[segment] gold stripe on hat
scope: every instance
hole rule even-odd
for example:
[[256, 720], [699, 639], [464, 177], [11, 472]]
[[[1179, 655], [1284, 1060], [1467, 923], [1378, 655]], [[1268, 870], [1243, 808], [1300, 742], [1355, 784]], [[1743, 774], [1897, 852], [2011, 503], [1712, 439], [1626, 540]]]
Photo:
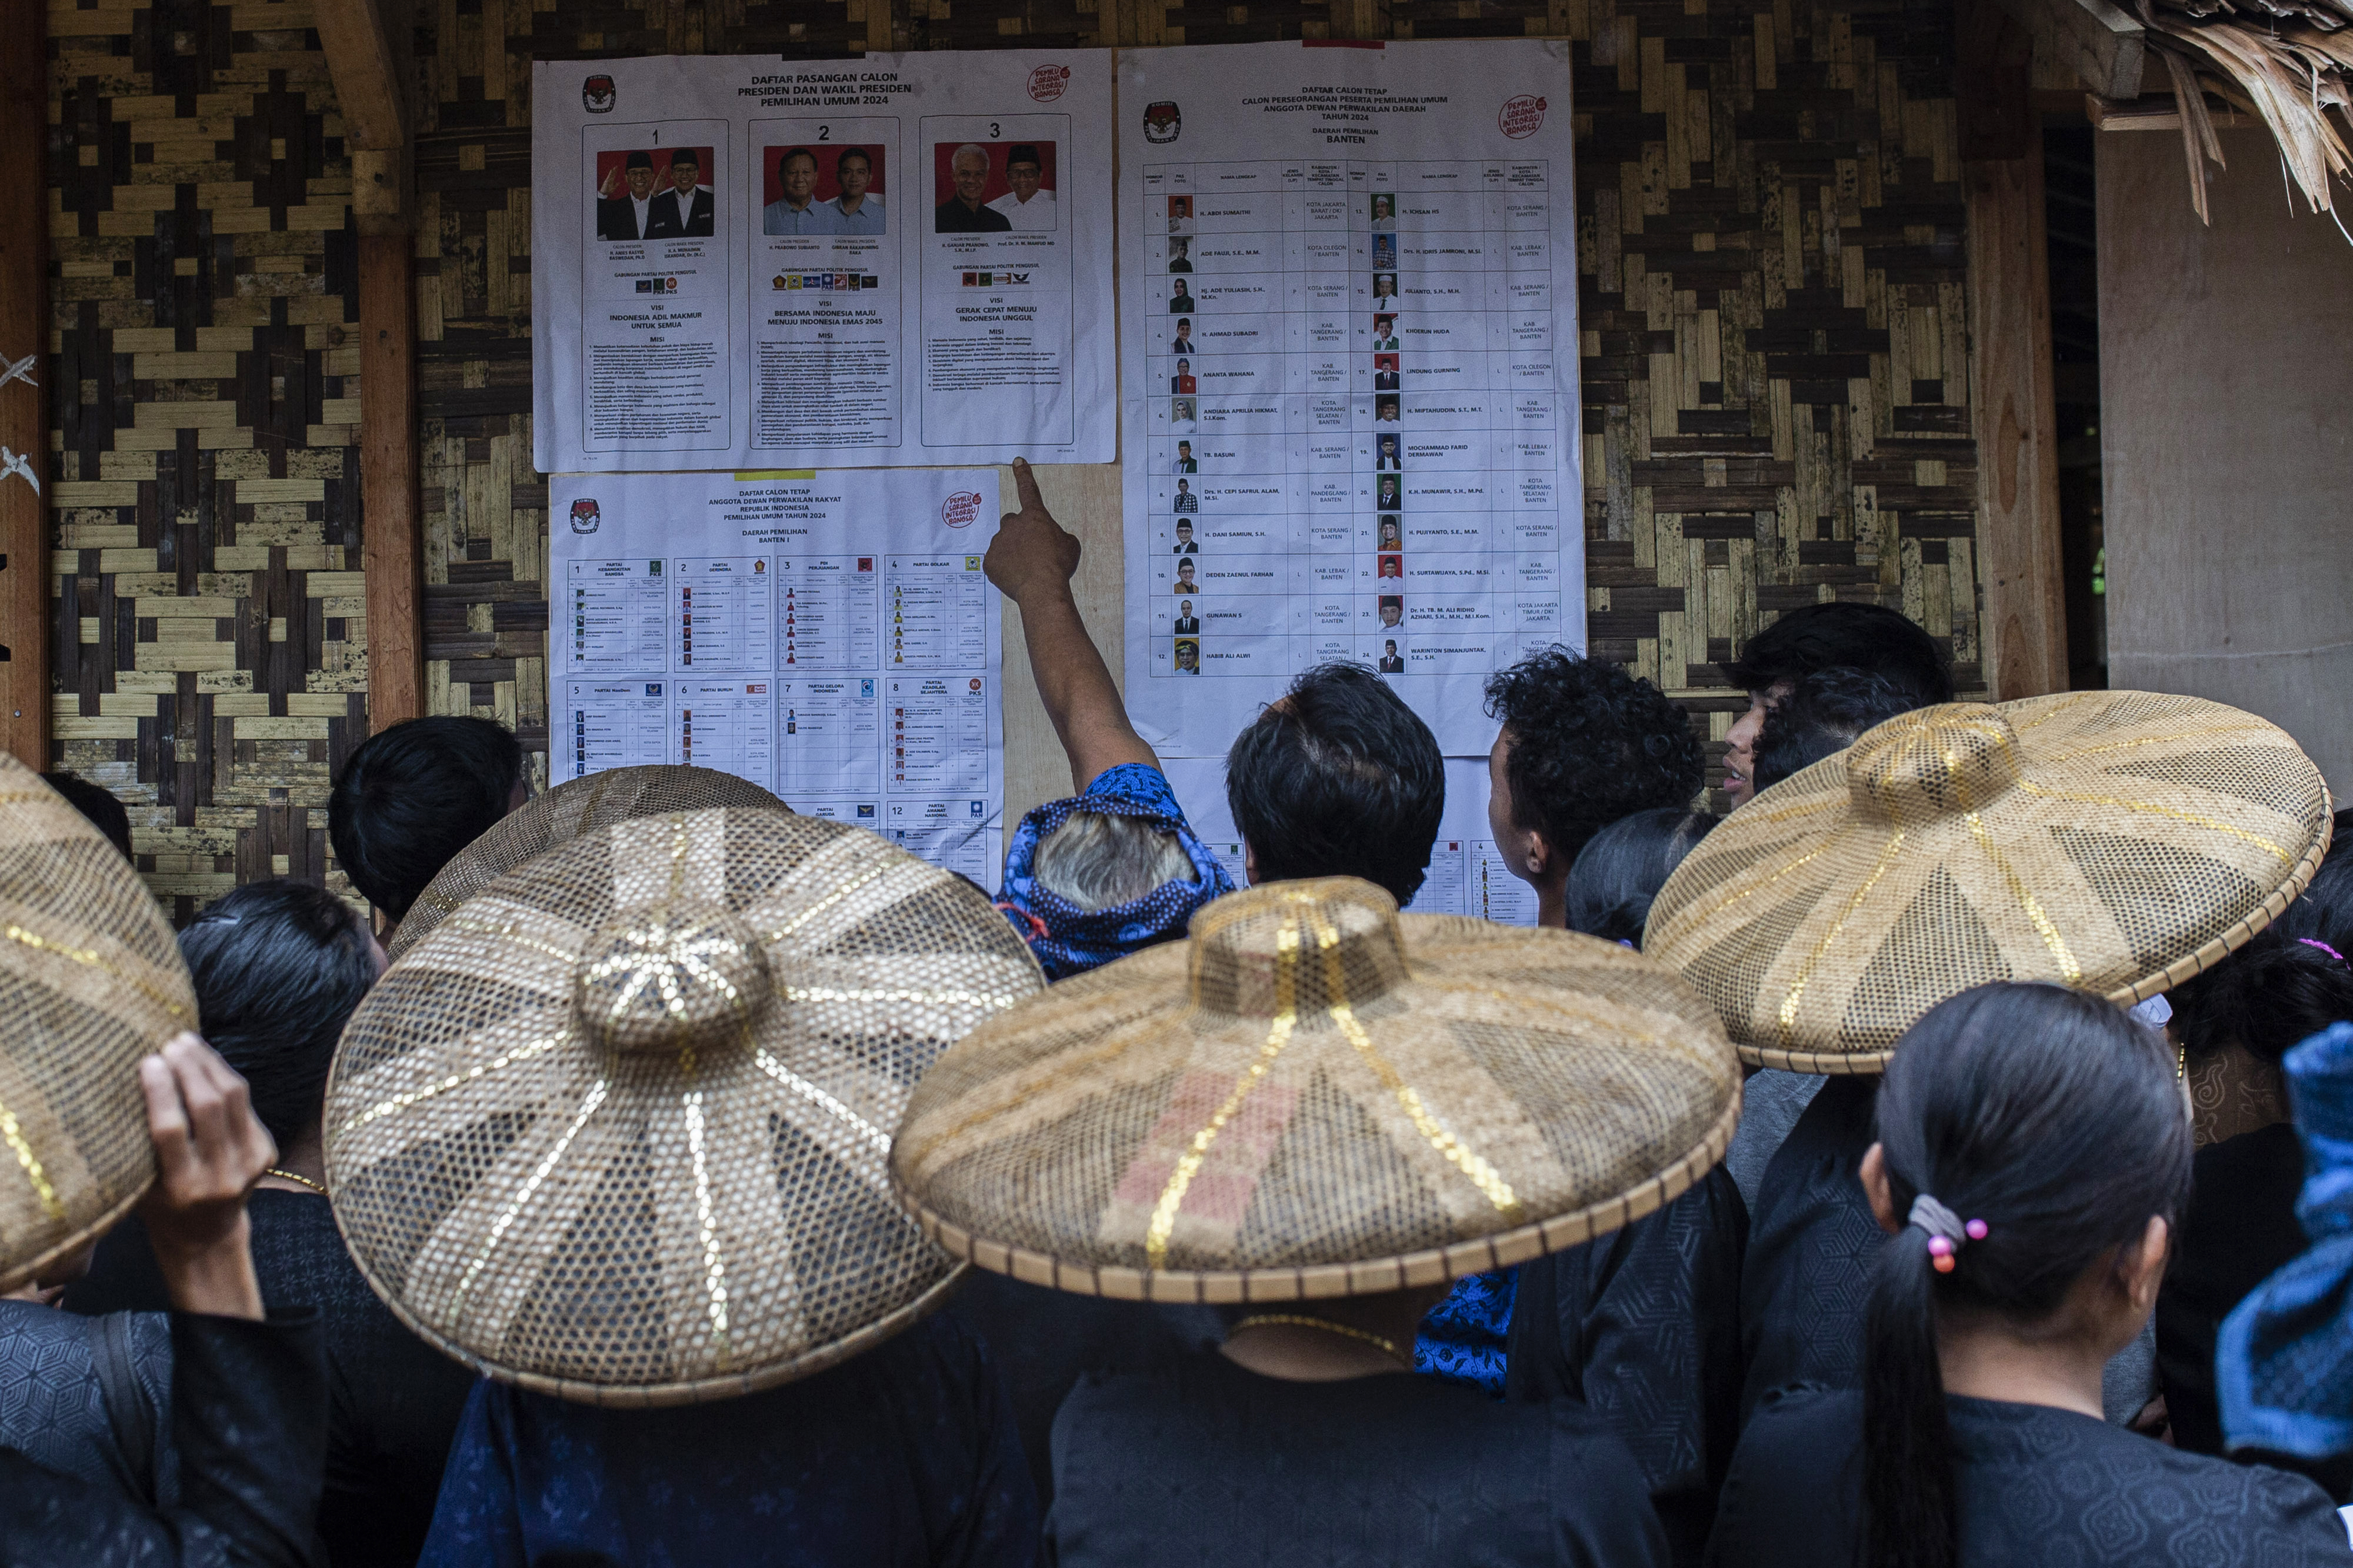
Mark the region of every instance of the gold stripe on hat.
[[754, 1064], [780, 1084], [851, 1128], [866, 1142], [887, 1160], [892, 1149], [892, 1136], [822, 1088], [783, 1065], [763, 1047], [754, 1052]]
[[15, 1113], [0, 1104], [0, 1138], [4, 1138], [37, 1195], [43, 1210], [53, 1220], [64, 1220], [66, 1213], [41, 1163], [24, 1135]]
[[1852, 896], [1844, 909], [1802, 963], [1778, 1011], [1778, 1037], [1783, 1047], [1788, 1046], [1801, 998], [1822, 958], [1841, 933], [1848, 921], [1856, 913], [1892, 867], [1905, 839], [1905, 829], [1899, 827], [1888, 840], [1871, 873]]
[[794, 986], [789, 984], [778, 986], [779, 993], [793, 1002], [910, 1002], [943, 1005], [967, 1005], [1000, 1010], [1010, 1009], [1019, 999], [1009, 994], [956, 991], [932, 992], [926, 991]]
[[512, 1198], [491, 1226], [481, 1247], [466, 1269], [450, 1297], [451, 1316], [462, 1310], [466, 1295], [511, 1226], [537, 1193], [554, 1166], [607, 1097], [607, 1080], [600, 1078], [594, 1083], [573, 1121]]
[[1211, 1145], [1287, 1046], [1295, 1026], [1296, 986], [1301, 930], [1297, 915], [1288, 917], [1276, 937], [1275, 1012], [1266, 1042], [1253, 1061], [1236, 1082], [1226, 1100], [1189, 1142], [1156, 1202], [1146, 1233], [1145, 1248], [1148, 1264], [1153, 1269], [1166, 1268], [1168, 1246], [1179, 1208]]
[[790, 935], [817, 916], [874, 881], [902, 868], [899, 864], [884, 859], [869, 868], [865, 873], [846, 883], [823, 899], [814, 903], [780, 927], [762, 937], [764, 944], [772, 946]]
[[728, 1302], [724, 1269], [712, 1212], [704, 1149], [702, 1090], [697, 1089], [681, 1096], [693, 1175], [697, 1213], [704, 1258], [705, 1282], [709, 1314], [712, 1327], [714, 1364], [719, 1371], [727, 1370]]
[[78, 949], [46, 940], [37, 933], [13, 923], [4, 928], [6, 938], [34, 950], [52, 953], [85, 966], [96, 969], [132, 986], [159, 1005], [173, 1018], [185, 1019], [187, 1014], [182, 1005], [156, 989], [138, 974], [125, 971], [110, 963], [95, 950]]
[[1415, 1127], [1440, 1154], [1472, 1182], [1501, 1214], [1516, 1219], [1522, 1207], [1511, 1185], [1489, 1163], [1473, 1152], [1429, 1111], [1417, 1090], [1378, 1053], [1348, 1002], [1337, 928], [1320, 906], [1311, 906], [1324, 958], [1329, 999], [1325, 1010], [1382, 1084], [1395, 1096]]
[[[2069, 985], [2081, 984], [2082, 969], [2059, 930], [2007, 858], [1995, 844], [1979, 814], [1977, 802], [1972, 798], [1961, 760], [1948, 744], [1942, 749], [1947, 777], [1963, 808], [1962, 818], [1972, 837], [2000, 875], [2009, 892], [2028, 917]], [[1970, 725], [1958, 726], [1988, 737], [2006, 752], [2011, 750], [2007, 734], [1998, 726]]]
[[2127, 811], [2157, 815], [2235, 837], [2267, 851], [2285, 865], [2294, 866], [2296, 858], [2280, 846], [2231, 824], [2207, 816], [2150, 803], [2111, 796], [2088, 795], [2048, 789], [2023, 778], [2017, 781], [2018, 787], [2039, 796], [2077, 804], [2101, 805]]
[[425, 1088], [393, 1096], [346, 1120], [338, 1130], [339, 1133], [348, 1131], [495, 1072], [513, 1063], [541, 1055], [563, 1042], [566, 1036], [559, 1034], [538, 1039], [502, 1054], [490, 1061], [451, 1075]]

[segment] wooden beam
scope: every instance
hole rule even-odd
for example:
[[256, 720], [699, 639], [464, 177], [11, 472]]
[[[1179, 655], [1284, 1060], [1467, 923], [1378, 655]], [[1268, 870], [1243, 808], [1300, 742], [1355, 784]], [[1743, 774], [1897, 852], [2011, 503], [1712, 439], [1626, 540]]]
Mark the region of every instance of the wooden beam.
[[358, 240], [360, 315], [361, 475], [371, 732], [425, 713], [421, 539], [417, 437], [412, 238], [404, 233], [363, 234]]
[[2026, 38], [1989, 0], [1957, 0], [1957, 97], [1977, 100], [1962, 117], [1965, 159], [1971, 390], [1981, 477], [1984, 676], [1989, 691], [2000, 701], [2066, 689], [2069, 682], [2061, 557], [2056, 430], [2042, 132], [2029, 102], [2030, 78], [2021, 53]]
[[2138, 21], [2107, 0], [2000, 0], [2004, 8], [2029, 28], [2039, 47], [2073, 70], [2091, 91], [2107, 99], [2128, 100], [2138, 96], [2146, 58], [2145, 30]]
[[406, 142], [408, 121], [405, 84], [383, 13], [374, 0], [315, 0], [311, 13], [330, 71], [345, 129], [346, 144], [352, 148], [375, 151], [400, 149]]
[[[0, 184], [0, 447], [9, 471], [0, 474], [0, 745], [37, 772], [50, 768], [49, 614], [47, 514], [52, 480], [45, 393], [52, 364], [47, 281], [48, 186], [43, 179], [24, 177]], [[30, 151], [47, 145], [48, 90], [45, 0], [0, 0], [0, 145]]]

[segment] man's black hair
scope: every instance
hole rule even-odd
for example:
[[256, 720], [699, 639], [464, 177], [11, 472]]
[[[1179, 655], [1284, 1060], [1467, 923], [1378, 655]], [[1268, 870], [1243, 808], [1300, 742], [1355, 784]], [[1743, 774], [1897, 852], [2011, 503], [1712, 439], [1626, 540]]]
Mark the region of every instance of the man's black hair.
[[1640, 947], [1651, 906], [1672, 871], [1720, 819], [1685, 807], [1667, 806], [1636, 813], [1602, 827], [1577, 854], [1565, 886], [1567, 929]]
[[1568, 865], [1600, 827], [1641, 810], [1690, 805], [1704, 780], [1704, 752], [1685, 715], [1655, 686], [1613, 663], [1555, 645], [1489, 677], [1485, 689], [1488, 710], [1512, 737], [1505, 765], [1515, 826], [1542, 831], [1552, 854]]
[[1227, 757], [1227, 794], [1232, 818], [1252, 852], [1261, 882], [1328, 876], [1356, 876], [1387, 889], [1402, 907], [1423, 883], [1445, 795], [1442, 757], [1432, 731], [1370, 668], [1331, 662], [1311, 668], [1295, 679], [1283, 699], [1240, 733]]
[[871, 156], [863, 147], [850, 146], [843, 149], [837, 156], [837, 172], [844, 162], [854, 157], [866, 163], [871, 172]]
[[39, 776], [104, 835], [126, 858], [135, 863], [127, 813], [122, 804], [108, 790], [70, 772], [44, 773]]
[[2274, 929], [2263, 932], [2206, 972], [2180, 984], [2171, 994], [2173, 1036], [2182, 1043], [2191, 1065], [2234, 1043], [2265, 1062], [2276, 1064], [2287, 1050], [2336, 1022], [2353, 1021], [2353, 969], [2329, 950]]
[[1725, 668], [1733, 684], [1758, 694], [1820, 669], [1841, 667], [1866, 669], [1886, 679], [1908, 697], [1907, 709], [1952, 701], [1954, 689], [1949, 660], [1925, 629], [1894, 609], [1869, 604], [1833, 602], [1807, 605], [1787, 612], [1747, 641], [1739, 658]]
[[778, 160], [777, 167], [780, 174], [783, 168], [795, 157], [807, 157], [814, 170], [821, 167], [816, 153], [812, 149], [806, 147], [795, 147], [785, 153]]
[[2331, 849], [2302, 895], [2277, 919], [2274, 927], [2291, 938], [2317, 940], [2353, 958], [2353, 806], [2334, 813]]
[[1752, 787], [1758, 793], [1808, 766], [1849, 747], [1862, 733], [1883, 721], [1920, 706], [1909, 692], [1882, 675], [1862, 668], [1834, 667], [1803, 675], [1783, 694], [1768, 698], [1752, 766]]
[[330, 837], [338, 858], [360, 893], [394, 921], [403, 918], [418, 893], [456, 853], [504, 816], [524, 762], [514, 734], [491, 720], [438, 715], [397, 724], [370, 738], [350, 755], [330, 797]]
[[362, 917], [352, 907], [314, 884], [275, 878], [246, 884], [207, 905], [178, 940], [193, 980], [204, 1037], [250, 1085], [253, 1110], [283, 1151], [311, 1127], [320, 1111], [332, 1057], [345, 1021], [376, 978], [376, 963]]

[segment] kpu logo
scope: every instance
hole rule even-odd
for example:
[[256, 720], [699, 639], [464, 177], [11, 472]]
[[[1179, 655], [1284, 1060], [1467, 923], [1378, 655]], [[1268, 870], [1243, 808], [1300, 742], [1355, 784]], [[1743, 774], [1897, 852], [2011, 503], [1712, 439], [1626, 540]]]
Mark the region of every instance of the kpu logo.
[[1143, 130], [1146, 141], [1155, 143], [1174, 142], [1181, 132], [1181, 113], [1178, 106], [1175, 101], [1163, 100], [1148, 103], [1144, 111]]
[[586, 78], [583, 86], [584, 109], [588, 112], [600, 114], [611, 112], [617, 105], [617, 89], [613, 79], [610, 75], [597, 74]]
[[569, 521], [572, 531], [576, 534], [595, 534], [602, 522], [598, 502], [594, 499], [585, 498], [576, 500], [571, 505]]

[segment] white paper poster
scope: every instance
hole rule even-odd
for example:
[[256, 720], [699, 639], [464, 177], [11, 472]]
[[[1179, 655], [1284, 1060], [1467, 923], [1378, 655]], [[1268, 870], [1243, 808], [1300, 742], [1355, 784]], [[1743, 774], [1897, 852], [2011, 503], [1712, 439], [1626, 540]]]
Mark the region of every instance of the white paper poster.
[[915, 53], [830, 62], [683, 56], [533, 66], [534, 463], [543, 471], [664, 471], [816, 463], [904, 466], [1001, 461], [1103, 462], [1113, 460], [1112, 57], [1102, 50]]
[[994, 889], [1003, 854], [1000, 604], [981, 572], [981, 555], [998, 509], [995, 469], [662, 475], [558, 475], [552, 479], [549, 574], [554, 588], [550, 643], [551, 781], [560, 784], [610, 766], [685, 763], [736, 773], [780, 795], [794, 810], [869, 827]]
[[1213, 755], [1298, 672], [1330, 659], [1356, 660], [1388, 674], [1451, 755], [1483, 754], [1493, 736], [1479, 699], [1482, 677], [1538, 647], [1584, 643], [1582, 501], [1578, 463], [1577, 288], [1567, 44], [1534, 39], [1335, 47], [1275, 44], [1123, 52], [1120, 61], [1123, 405], [1131, 715], [1163, 755]]
[[[1464, 915], [1533, 927], [1536, 922], [1537, 900], [1534, 889], [1510, 873], [1491, 835], [1486, 815], [1489, 783], [1486, 759], [1450, 758], [1445, 761], [1446, 800], [1424, 882], [1407, 909], [1411, 912]], [[1227, 804], [1223, 758], [1166, 758], [1162, 764], [1190, 826], [1227, 869], [1237, 887], [1247, 886], [1244, 850]]]

